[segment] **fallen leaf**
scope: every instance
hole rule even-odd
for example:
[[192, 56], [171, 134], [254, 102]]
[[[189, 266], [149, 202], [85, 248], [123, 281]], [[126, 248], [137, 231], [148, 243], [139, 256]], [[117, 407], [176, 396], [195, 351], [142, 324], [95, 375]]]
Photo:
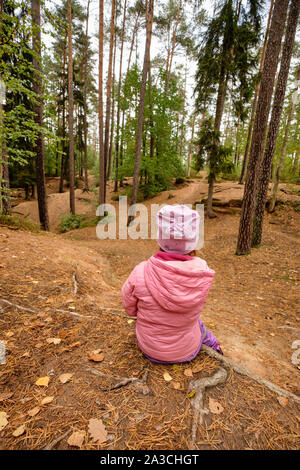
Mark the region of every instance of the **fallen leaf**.
[[8, 423], [7, 418], [7, 413], [5, 412], [0, 412], [0, 431], [2, 431]]
[[10, 331], [9, 330], [6, 334], [7, 337], [12, 337], [14, 334], [14, 332]]
[[75, 431], [77, 432], [73, 432], [73, 433], [69, 438], [67, 442], [69, 446], [81, 447], [83, 443], [85, 436], [85, 431]]
[[11, 392], [5, 391], [7, 392], [2, 392], [0, 395], [0, 402], [7, 400], [13, 396], [13, 392]]
[[281, 396], [277, 397], [277, 399], [278, 401], [282, 407], [286, 407], [288, 403], [288, 398], [283, 396]]
[[69, 333], [64, 330], [60, 330], [58, 334], [61, 339], [65, 339], [68, 335], [68, 334]]
[[56, 345], [60, 344], [61, 340], [60, 338], [47, 338], [46, 340], [48, 344], [52, 344], [52, 342], [55, 346]]
[[52, 402], [54, 398], [54, 396], [46, 396], [41, 402], [42, 405], [44, 405]]
[[38, 379], [35, 383], [37, 386], [42, 386], [47, 387], [49, 383], [50, 377], [46, 376], [44, 377], [42, 377]]
[[21, 357], [30, 357], [30, 353], [28, 351], [24, 353]]
[[36, 407], [28, 411], [28, 415], [32, 417], [33, 417], [39, 413], [40, 409], [39, 407]]
[[189, 377], [193, 377], [193, 374], [192, 369], [188, 368], [189, 369], [185, 369], [184, 374], [185, 376]]
[[195, 395], [196, 391], [197, 390], [193, 390], [185, 397], [187, 398], [191, 398]]
[[62, 374], [59, 376], [59, 380], [64, 384], [70, 380], [73, 375], [72, 373], [64, 373], [66, 374]]
[[175, 390], [179, 390], [181, 388], [181, 384], [178, 382], [172, 382], [172, 385]]
[[22, 425], [20, 426], [13, 432], [13, 436], [16, 437], [18, 437], [22, 435], [25, 431], [25, 427], [26, 426]]
[[223, 412], [224, 411], [224, 407], [223, 409], [222, 405], [212, 398], [209, 398], [209, 408], [211, 412], [211, 413], [215, 414], [219, 414]]
[[89, 432], [93, 440], [98, 444], [106, 442], [107, 438], [107, 432], [105, 427], [102, 421], [94, 418], [89, 419]]
[[35, 343], [35, 348], [39, 348], [38, 349], [42, 347], [43, 347], [43, 343], [37, 343], [36, 345]]
[[129, 324], [131, 324], [135, 321], [131, 319], [126, 322]]
[[164, 372], [163, 376], [165, 381], [166, 381], [168, 382], [173, 380], [173, 379], [168, 372]]
[[96, 350], [92, 352], [89, 352], [88, 355], [88, 359], [95, 362], [102, 362], [104, 359], [104, 354], [102, 353], [98, 354], [100, 353], [96, 352], [100, 350]]
[[195, 374], [201, 371], [202, 371], [203, 367], [203, 365], [202, 364], [198, 364], [196, 365], [192, 368], [192, 372]]

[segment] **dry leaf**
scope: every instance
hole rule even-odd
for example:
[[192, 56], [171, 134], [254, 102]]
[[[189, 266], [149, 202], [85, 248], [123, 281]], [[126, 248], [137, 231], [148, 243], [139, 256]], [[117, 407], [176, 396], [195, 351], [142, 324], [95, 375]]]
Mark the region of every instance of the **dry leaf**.
[[0, 412], [0, 431], [2, 431], [8, 423], [7, 418], [7, 413], [5, 412]]
[[52, 402], [54, 398], [54, 396], [46, 396], [41, 402], [42, 405], [44, 405]]
[[60, 330], [58, 334], [61, 339], [65, 339], [68, 335], [68, 334], [69, 333], [64, 330]]
[[223, 409], [222, 405], [212, 398], [209, 398], [209, 408], [211, 412], [211, 413], [215, 414], [219, 414], [223, 412], [224, 411], [224, 407]]
[[36, 407], [28, 411], [28, 415], [32, 417], [33, 417], [37, 414], [39, 413], [40, 409], [39, 407]]
[[81, 344], [80, 341], [78, 341], [69, 345], [69, 348], [73, 348], [79, 346]]
[[14, 332], [10, 331], [9, 330], [6, 334], [7, 337], [12, 337], [14, 334]]
[[35, 343], [35, 348], [36, 348], [40, 349], [43, 345], [43, 343], [37, 343], [36, 345]]
[[22, 425], [20, 426], [13, 432], [13, 436], [16, 437], [18, 437], [22, 435], [25, 431], [25, 427], [26, 426]]
[[163, 376], [165, 381], [169, 382], [169, 381], [173, 380], [173, 379], [168, 372], [164, 372]]
[[172, 382], [172, 385], [175, 390], [179, 390], [181, 388], [181, 384], [178, 382]]
[[128, 324], [132, 324], [134, 321], [135, 320], [131, 319], [127, 321]]
[[193, 375], [194, 374], [195, 374], [202, 371], [203, 367], [203, 365], [202, 364], [198, 364], [196, 365], [192, 368]]
[[28, 351], [24, 353], [21, 357], [30, 357], [30, 353]]
[[189, 377], [193, 377], [193, 374], [192, 369], [188, 368], [189, 369], [185, 369], [184, 374], [185, 376]]
[[42, 386], [47, 387], [49, 383], [50, 377], [46, 376], [44, 377], [42, 377], [38, 379], [35, 383], [37, 386]]
[[52, 344], [52, 342], [55, 346], [56, 345], [60, 344], [61, 340], [60, 338], [47, 338], [46, 340], [48, 344]]
[[77, 432], [73, 432], [73, 433], [69, 438], [67, 442], [69, 446], [81, 447], [83, 443], [85, 436], [85, 431], [75, 431]]
[[93, 440], [98, 444], [106, 442], [107, 438], [107, 432], [103, 423], [102, 420], [94, 419], [96, 418], [91, 418], [89, 421], [89, 432]]
[[0, 395], [0, 402], [4, 401], [12, 397], [13, 396], [13, 392], [11, 392], [5, 391], [7, 392], [2, 392]]
[[104, 358], [104, 354], [102, 353], [98, 354], [100, 353], [96, 352], [101, 350], [96, 350], [92, 352], [89, 352], [88, 355], [88, 359], [95, 362], [102, 362]]
[[66, 374], [62, 374], [59, 376], [59, 380], [64, 384], [70, 380], [73, 375], [72, 373], [64, 373]]
[[286, 407], [288, 403], [288, 398], [283, 396], [281, 396], [277, 397], [277, 399], [278, 401], [282, 407]]

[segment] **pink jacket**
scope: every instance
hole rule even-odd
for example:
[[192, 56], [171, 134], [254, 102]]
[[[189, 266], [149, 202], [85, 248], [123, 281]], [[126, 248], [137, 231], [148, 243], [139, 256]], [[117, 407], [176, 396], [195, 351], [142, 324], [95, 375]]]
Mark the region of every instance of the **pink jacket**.
[[137, 316], [136, 327], [136, 334], [139, 347], [147, 356], [160, 361], [167, 361], [179, 362], [192, 355], [200, 345], [201, 335], [198, 319], [206, 300], [215, 272], [209, 268], [204, 260], [198, 257], [194, 257], [188, 261], [163, 261], [152, 256], [148, 261], [142, 262], [136, 266], [122, 288], [122, 299], [125, 310], [130, 316]]

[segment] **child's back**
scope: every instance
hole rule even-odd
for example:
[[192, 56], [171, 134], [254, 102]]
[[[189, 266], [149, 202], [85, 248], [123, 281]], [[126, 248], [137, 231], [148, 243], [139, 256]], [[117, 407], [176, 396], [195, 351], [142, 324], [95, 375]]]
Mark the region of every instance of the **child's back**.
[[[137, 316], [136, 327], [136, 333], [138, 345], [145, 355], [151, 359], [161, 362], [182, 362], [192, 360], [198, 353], [204, 338], [204, 326], [199, 318], [214, 277], [214, 271], [208, 267], [206, 262], [198, 257], [185, 254], [186, 250], [182, 250], [176, 239], [176, 254], [172, 248], [171, 252], [159, 251], [147, 261], [141, 263], [134, 268], [122, 289], [122, 298], [124, 306], [129, 315]], [[167, 240], [158, 239], [160, 244], [165, 250]], [[166, 206], [162, 209], [170, 208], [174, 211], [174, 206]]]

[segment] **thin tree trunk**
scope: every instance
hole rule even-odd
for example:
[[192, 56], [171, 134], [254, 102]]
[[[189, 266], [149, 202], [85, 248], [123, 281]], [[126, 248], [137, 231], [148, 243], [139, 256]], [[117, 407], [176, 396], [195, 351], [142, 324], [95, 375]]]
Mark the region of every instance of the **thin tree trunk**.
[[108, 161], [106, 178], [107, 180], [110, 178], [111, 166], [112, 154], [114, 139], [114, 128], [115, 118], [114, 120], [115, 114], [115, 73], [116, 51], [116, 40], [117, 36], [115, 35], [114, 48], [113, 59], [113, 63], [112, 84], [112, 96], [111, 117], [110, 139], [108, 155]]
[[66, 149], [66, 144], [65, 140], [66, 136], [66, 125], [65, 106], [65, 102], [66, 70], [65, 72], [66, 66], [66, 47], [64, 47], [63, 69], [63, 82], [62, 84], [63, 88], [62, 119], [62, 145], [61, 166], [60, 180], [59, 189], [59, 193], [63, 193], [63, 187], [65, 171]]
[[99, 204], [105, 204], [105, 159], [104, 155], [103, 132], [103, 42], [104, 36], [103, 27], [104, 19], [103, 6], [104, 0], [99, 0], [99, 91], [98, 115], [99, 121]]
[[89, 40], [88, 32], [89, 14], [90, 0], [88, 0], [87, 8], [86, 25], [85, 47], [86, 47], [85, 53], [84, 74], [84, 187], [83, 191], [89, 191], [88, 178], [87, 152], [87, 72], [88, 50], [88, 38]]
[[69, 112], [69, 179], [70, 201], [70, 210], [72, 214], [75, 214], [75, 175], [74, 152], [74, 144], [73, 121], [73, 114], [74, 110], [73, 97], [73, 64], [72, 41], [72, 19], [71, 0], [67, 0], [68, 14], [68, 78]]
[[[239, 184], [244, 184], [246, 175], [246, 167], [247, 169], [249, 151], [252, 137], [252, 133], [257, 104], [257, 101], [259, 93], [260, 85], [260, 80], [256, 85], [254, 98], [252, 104], [251, 115], [248, 129], [247, 140], [243, 161], [242, 169], [239, 181]], [[263, 68], [265, 57], [267, 42], [270, 25], [273, 10], [274, 0], [271, 0], [271, 3], [268, 18], [266, 33], [261, 57], [260, 66], [259, 72], [261, 73]]]
[[175, 50], [176, 42], [177, 29], [178, 27], [180, 16], [182, 9], [182, 0], [180, 0], [180, 2], [176, 16], [175, 23], [172, 36], [172, 48], [170, 53], [170, 57], [167, 64], [167, 75], [166, 88], [165, 93], [167, 94], [169, 86], [173, 59]]
[[195, 120], [196, 116], [196, 112], [195, 111], [193, 115], [192, 126], [192, 132], [191, 139], [189, 147], [188, 163], [187, 170], [187, 177], [190, 177], [191, 166], [192, 154], [192, 149], [194, 136]]
[[40, 224], [44, 230], [49, 230], [49, 221], [46, 190], [45, 173], [44, 150], [44, 140], [42, 132], [43, 122], [43, 112], [41, 66], [41, 23], [40, 4], [39, 0], [32, 0], [31, 4], [32, 10], [33, 32], [33, 40], [32, 45], [34, 53], [33, 56], [33, 60], [34, 76], [33, 87], [38, 103], [34, 103], [35, 122], [39, 127], [37, 139], [35, 143], [36, 164], [37, 192]]
[[291, 99], [288, 116], [285, 128], [285, 132], [284, 139], [282, 145], [278, 164], [275, 175], [274, 182], [271, 192], [271, 198], [269, 208], [269, 212], [274, 212], [277, 196], [278, 186], [279, 184], [281, 171], [282, 169], [284, 158], [286, 154], [286, 150], [290, 131], [291, 123], [295, 108], [295, 103]]
[[110, 27], [110, 39], [109, 56], [108, 71], [107, 88], [106, 113], [105, 128], [104, 151], [104, 177], [105, 181], [104, 190], [104, 199], [106, 199], [106, 172], [108, 159], [109, 145], [109, 130], [110, 126], [111, 104], [111, 98], [112, 76], [112, 71], [113, 49], [115, 29], [115, 18], [116, 0], [112, 0], [111, 18]]
[[[139, 176], [140, 158], [141, 152], [142, 134], [143, 126], [144, 108], [146, 89], [146, 82], [149, 69], [150, 65], [150, 51], [152, 31], [153, 17], [154, 0], [147, 0], [146, 9], [146, 39], [144, 59], [141, 88], [140, 91], [140, 98], [138, 114], [138, 120], [136, 141], [135, 152], [135, 159], [133, 181], [132, 194], [131, 201], [131, 205], [136, 204], [138, 187]], [[134, 216], [128, 216], [128, 224], [133, 220]]]
[[237, 247], [236, 254], [240, 255], [250, 253], [251, 245], [257, 183], [263, 155], [268, 119], [271, 103], [273, 89], [278, 60], [288, 7], [289, 0], [275, 0], [274, 8], [266, 51], [266, 53], [262, 75], [254, 126], [246, 180], [240, 221]]
[[[268, 192], [268, 188], [271, 175], [272, 165], [280, 123], [289, 71], [295, 38], [296, 31], [300, 8], [300, 0], [292, 0], [290, 8], [286, 32], [285, 40], [283, 48], [281, 63], [275, 92], [273, 108], [269, 127], [266, 147], [263, 160], [260, 178], [258, 186], [258, 190], [255, 214], [254, 219], [252, 239], [252, 246], [259, 246], [261, 242], [263, 224], [264, 212]], [[298, 73], [300, 79], [300, 67]]]

